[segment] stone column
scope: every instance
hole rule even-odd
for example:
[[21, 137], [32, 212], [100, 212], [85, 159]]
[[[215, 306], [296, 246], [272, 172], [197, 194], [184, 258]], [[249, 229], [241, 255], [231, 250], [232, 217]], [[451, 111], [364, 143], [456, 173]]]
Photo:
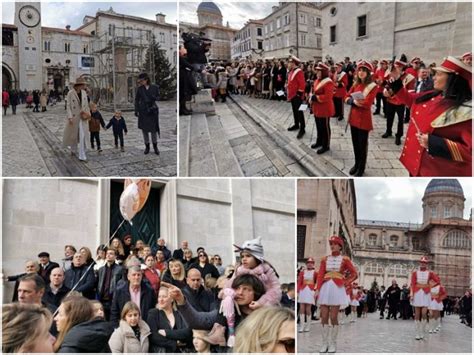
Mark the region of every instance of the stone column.
[[252, 209], [252, 204], [251, 181], [248, 179], [237, 179], [235, 180], [229, 180], [230, 188], [230, 192], [232, 197], [231, 212], [232, 236], [230, 241], [231, 243], [230, 247], [234, 244], [240, 245], [243, 241], [255, 238], [254, 233]]
[[110, 228], [110, 179], [98, 179], [98, 209], [97, 213], [98, 223], [98, 236], [99, 244], [107, 244], [111, 235]]
[[383, 285], [387, 287], [386, 284], [387, 286], [388, 277], [388, 273], [389, 265], [385, 264], [384, 266], [383, 279]]
[[168, 180], [161, 189], [160, 198], [160, 236], [165, 237], [169, 244], [168, 247], [171, 249], [179, 247], [178, 234], [177, 211], [177, 201], [176, 180]]
[[127, 49], [124, 47], [115, 48], [114, 62], [116, 74], [116, 82], [114, 102], [118, 105], [123, 105], [128, 103], [128, 83], [126, 71], [127, 69]]

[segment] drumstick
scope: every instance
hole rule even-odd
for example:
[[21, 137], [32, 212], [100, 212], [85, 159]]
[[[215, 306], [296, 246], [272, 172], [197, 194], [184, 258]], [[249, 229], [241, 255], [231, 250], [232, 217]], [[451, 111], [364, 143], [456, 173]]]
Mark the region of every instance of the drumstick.
[[422, 133], [421, 132], [421, 130], [420, 130], [418, 125], [417, 124], [416, 120], [412, 117], [411, 120], [414, 124], [418, 134]]

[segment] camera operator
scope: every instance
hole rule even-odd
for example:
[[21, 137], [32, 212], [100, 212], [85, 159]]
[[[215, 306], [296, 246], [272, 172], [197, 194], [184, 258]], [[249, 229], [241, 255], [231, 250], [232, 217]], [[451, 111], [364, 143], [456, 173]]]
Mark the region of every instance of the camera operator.
[[195, 79], [193, 75], [194, 67], [189, 61], [187, 56], [187, 52], [186, 48], [182, 45], [180, 45], [179, 50], [179, 68], [180, 72], [179, 83], [179, 115], [189, 115], [193, 112], [186, 108], [186, 101], [190, 101], [192, 96], [193, 95], [197, 94], [197, 87]]

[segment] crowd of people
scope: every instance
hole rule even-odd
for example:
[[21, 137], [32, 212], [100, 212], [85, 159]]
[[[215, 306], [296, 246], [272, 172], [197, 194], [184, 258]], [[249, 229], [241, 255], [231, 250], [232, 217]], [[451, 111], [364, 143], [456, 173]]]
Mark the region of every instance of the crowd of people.
[[333, 235], [329, 240], [331, 254], [322, 258], [319, 268], [315, 268], [315, 260], [311, 257], [307, 258], [305, 267], [299, 268], [297, 281], [299, 325], [298, 332], [310, 332], [312, 321], [318, 320], [317, 311], [321, 320], [321, 327], [322, 343], [320, 352], [336, 352], [337, 339], [340, 325], [357, 322], [357, 318], [364, 318], [370, 313], [380, 310], [380, 319], [398, 319], [397, 317], [407, 320], [413, 318], [415, 322], [415, 339], [419, 340], [424, 338], [426, 333], [435, 334], [441, 330], [441, 318], [446, 314], [459, 313], [462, 323], [471, 327], [472, 317], [472, 292], [468, 289], [462, 298], [448, 297], [446, 290], [437, 274], [428, 269], [429, 259], [425, 256], [421, 257], [419, 267], [411, 273], [410, 285], [405, 284], [400, 288], [395, 279], [387, 289], [383, 286], [379, 288], [375, 281], [370, 289], [364, 288], [355, 281], [359, 276], [349, 257], [341, 255], [344, 244], [342, 238]]
[[5, 281], [15, 282], [12, 303], [3, 306], [3, 327], [2, 352], [103, 352], [124, 353], [171, 352], [295, 352], [295, 284], [280, 284], [278, 274], [265, 257], [260, 238], [244, 242], [236, 251], [239, 256], [239, 263], [226, 265], [218, 254], [209, 255], [204, 247], [199, 247], [194, 255], [186, 240], [181, 243], [181, 247], [171, 252], [162, 238], [157, 239], [156, 244], [150, 246], [141, 240], [132, 241], [132, 235], [126, 235], [122, 238], [113, 237], [109, 245], [99, 245], [94, 256], [88, 246], [77, 249], [72, 245], [65, 245], [63, 259], [58, 262], [51, 261], [49, 252], [44, 251], [38, 254], [38, 261], [29, 260], [25, 264], [25, 272], [18, 275], [6, 277]]
[[32, 109], [32, 112], [43, 112], [47, 111], [47, 106], [54, 106], [60, 102], [65, 98], [69, 90], [68, 90], [67, 86], [61, 94], [57, 89], [52, 89], [48, 92], [46, 89], [40, 90], [34, 90], [30, 91], [26, 90], [15, 90], [17, 89], [7, 90], [5, 87], [2, 92], [2, 101], [3, 113], [5, 116], [8, 112], [8, 108], [11, 106], [12, 114], [16, 115], [17, 106], [25, 104], [25, 108]]
[[[185, 103], [195, 92], [195, 82], [190, 74], [198, 68], [198, 76], [204, 88], [210, 88], [214, 100], [224, 102], [229, 95], [246, 95], [250, 97], [271, 100], [286, 100], [291, 102], [294, 120], [288, 131], [298, 131], [297, 138], [302, 138], [305, 134], [306, 120], [304, 114], [307, 108], [314, 117], [317, 130], [317, 140], [310, 145], [320, 155], [330, 150], [331, 136], [331, 118], [335, 117], [340, 121], [346, 119], [350, 129], [355, 162], [349, 173], [355, 176], [363, 176], [366, 168], [369, 134], [373, 129], [373, 114], [386, 119], [386, 129], [381, 137], [385, 139], [394, 136], [393, 127], [396, 115], [398, 117], [394, 143], [399, 146], [405, 137], [400, 159], [411, 176], [471, 176], [472, 156], [472, 130], [471, 125], [472, 101], [472, 53], [466, 53], [459, 57], [447, 57], [439, 66], [435, 63], [428, 64], [418, 57], [408, 60], [404, 54], [399, 59], [363, 60], [356, 62], [347, 57], [341, 63], [331, 60], [317, 63], [313, 61], [304, 62], [293, 56], [284, 60], [256, 60], [246, 59], [196, 66], [187, 63], [185, 47], [180, 49], [180, 63], [182, 69], [179, 89], [188, 94], [180, 99], [180, 114], [191, 114]], [[404, 124], [409, 124], [405, 134]]]

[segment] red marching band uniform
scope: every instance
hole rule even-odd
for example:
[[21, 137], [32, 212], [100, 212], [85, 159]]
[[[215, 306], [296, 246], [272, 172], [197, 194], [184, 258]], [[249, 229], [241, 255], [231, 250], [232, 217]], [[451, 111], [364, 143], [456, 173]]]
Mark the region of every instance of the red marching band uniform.
[[335, 89], [333, 98], [335, 110], [335, 116], [338, 117], [338, 120], [343, 120], [344, 116], [344, 109], [343, 100], [347, 93], [346, 87], [348, 86], [348, 77], [346, 73], [342, 69], [344, 63], [340, 62], [335, 64], [337, 69], [332, 78], [335, 85]]
[[304, 100], [306, 83], [303, 71], [297, 66], [300, 64], [300, 60], [294, 56], [289, 59], [293, 62], [295, 67], [288, 73], [287, 80], [287, 93], [288, 101], [291, 102], [294, 121], [294, 125], [287, 130], [294, 130], [299, 129], [299, 132], [297, 138], [301, 138], [305, 132], [305, 122], [304, 115], [303, 111], [300, 111], [299, 108]]
[[320, 290], [323, 284], [331, 279], [338, 287], [346, 287], [351, 285], [353, 281], [357, 279], [357, 271], [353, 265], [349, 257], [343, 256], [339, 271], [331, 271], [327, 272], [326, 268], [326, 264], [328, 256], [322, 258], [318, 275], [316, 290]]
[[410, 290], [411, 296], [413, 296], [420, 290], [422, 290], [425, 294], [429, 294], [431, 289], [429, 282], [434, 281], [437, 285], [440, 281], [439, 276], [435, 273], [432, 271], [425, 271], [429, 273], [428, 274], [426, 282], [423, 279], [423, 283], [418, 283], [418, 279], [417, 275], [420, 270], [415, 270], [412, 274], [411, 279], [411, 283]]
[[[453, 110], [453, 103], [439, 95], [432, 98], [427, 101], [417, 103], [416, 99], [429, 93], [410, 93], [406, 88], [402, 88], [394, 96], [399, 101], [411, 107], [411, 118], [405, 143], [401, 155], [400, 160], [411, 176], [472, 176], [472, 100]], [[428, 150], [421, 146], [416, 136], [418, 132], [428, 134]], [[454, 57], [448, 57], [441, 66], [461, 71], [463, 69], [457, 67], [458, 63], [454, 63]], [[460, 72], [469, 81], [471, 76], [471, 72]]]
[[304, 278], [305, 271], [300, 271], [298, 275], [297, 286], [297, 292], [303, 291], [302, 290], [307, 286], [310, 290], [314, 291], [316, 288], [318, 273], [315, 269], [313, 273], [313, 274], [313, 278], [314, 279], [310, 280]]

